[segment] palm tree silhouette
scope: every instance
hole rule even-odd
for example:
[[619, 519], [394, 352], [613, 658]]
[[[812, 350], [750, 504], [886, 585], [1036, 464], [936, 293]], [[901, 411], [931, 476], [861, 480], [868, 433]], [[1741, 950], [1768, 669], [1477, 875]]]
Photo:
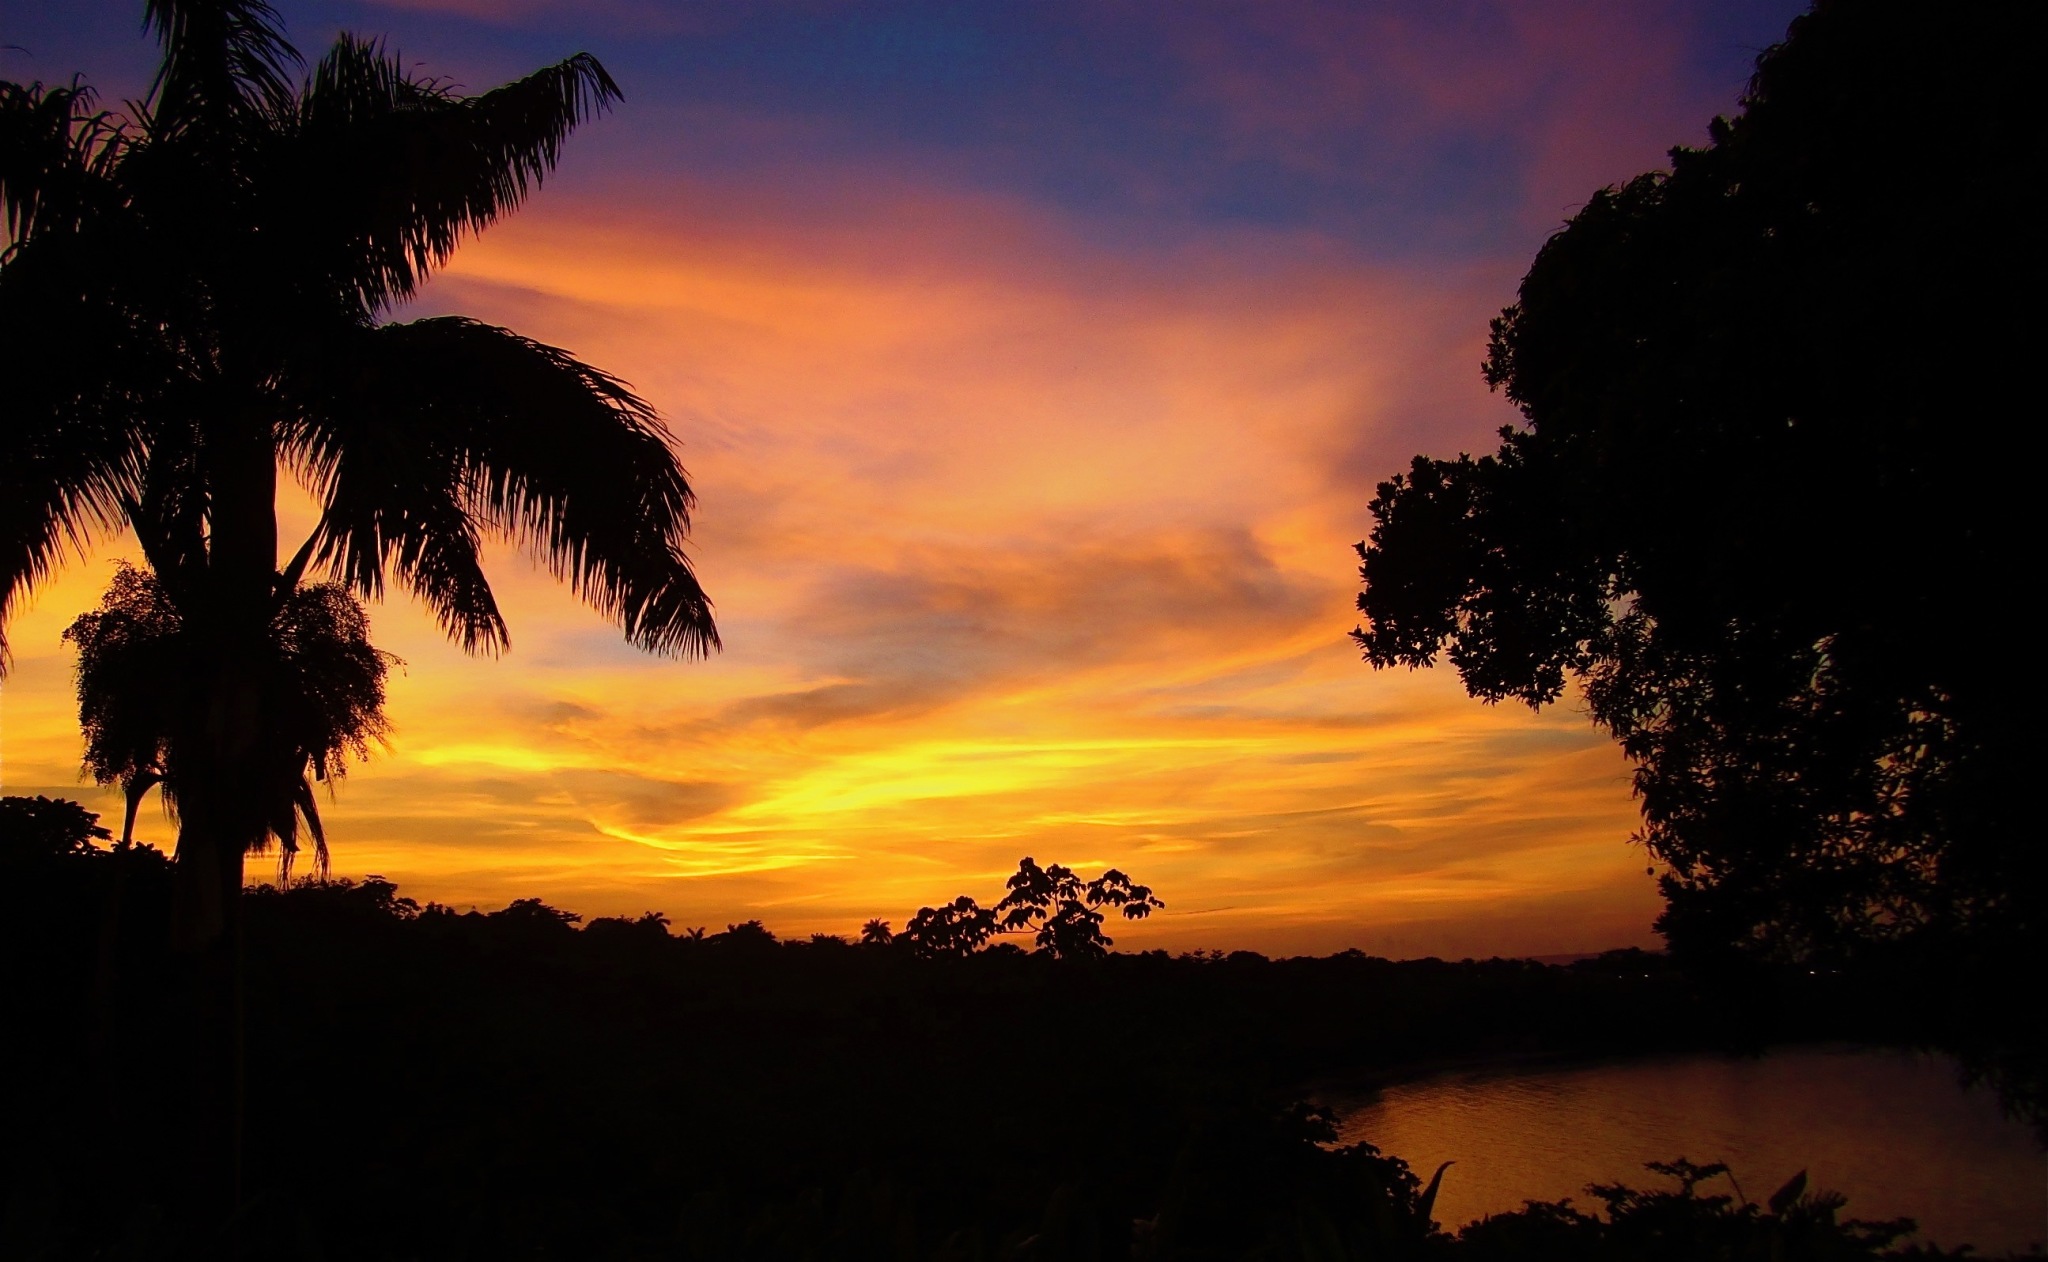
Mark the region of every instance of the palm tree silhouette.
[[[464, 649], [495, 654], [510, 642], [479, 557], [486, 535], [516, 540], [644, 650], [692, 656], [719, 646], [710, 605], [683, 550], [694, 498], [657, 414], [621, 381], [556, 349], [463, 317], [384, 323], [463, 239], [517, 206], [554, 166], [567, 133], [620, 98], [598, 61], [582, 54], [474, 98], [409, 73], [381, 45], [344, 34], [296, 86], [297, 55], [262, 0], [148, 0], [144, 17], [163, 54], [151, 92], [128, 119], [97, 112], [89, 88], [0, 83], [0, 373], [9, 383], [7, 459], [0, 462], [0, 619], [71, 550], [128, 525], [136, 530], [165, 607], [176, 612], [187, 691], [156, 726], [176, 769], [179, 817], [176, 922], [188, 947], [217, 951], [232, 935], [245, 855], [279, 832], [275, 738], [297, 720], [263, 664], [273, 661], [278, 615], [309, 570], [324, 571], [350, 595], [380, 596], [388, 574], [419, 597]], [[275, 504], [281, 465], [318, 499], [319, 523], [280, 572]], [[166, 775], [171, 768], [140, 760], [124, 775]]]

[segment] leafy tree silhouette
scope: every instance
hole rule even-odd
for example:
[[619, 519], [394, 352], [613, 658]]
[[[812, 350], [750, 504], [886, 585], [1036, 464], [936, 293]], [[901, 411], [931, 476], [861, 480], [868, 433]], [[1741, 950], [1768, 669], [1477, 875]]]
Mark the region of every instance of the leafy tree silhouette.
[[994, 911], [980, 907], [972, 897], [963, 895], [950, 902], [936, 907], [923, 907], [909, 919], [898, 939], [907, 943], [915, 954], [929, 958], [964, 957], [980, 949], [996, 934], [998, 927]]
[[[190, 641], [193, 701], [172, 737], [179, 756], [179, 922], [184, 938], [204, 948], [229, 938], [245, 851], [262, 848], [278, 820], [267, 742], [280, 701], [263, 686], [278, 595], [312, 567], [363, 598], [380, 595], [388, 575], [412, 590], [466, 650], [497, 653], [510, 643], [479, 558], [486, 533], [524, 543], [583, 599], [622, 624], [630, 642], [659, 653], [704, 653], [718, 645], [711, 609], [683, 551], [693, 496], [656, 413], [619, 381], [557, 349], [460, 317], [381, 323], [463, 239], [517, 206], [554, 166], [567, 133], [620, 98], [616, 84], [585, 54], [473, 98], [411, 73], [379, 44], [344, 34], [295, 86], [298, 56], [261, 0], [149, 0], [145, 16], [163, 51], [154, 86], [130, 119], [98, 112], [88, 88], [0, 83], [0, 200], [7, 236], [0, 263], [0, 370], [10, 383], [8, 459], [0, 463], [0, 617], [49, 572], [64, 547], [131, 524]], [[279, 574], [275, 503], [280, 463], [318, 499], [319, 523]]]
[[758, 919], [751, 919], [737, 924], [728, 924], [724, 933], [713, 935], [710, 940], [727, 950], [745, 953], [762, 951], [777, 946], [777, 936]]
[[1665, 865], [1663, 929], [1676, 947], [1825, 957], [1892, 940], [1957, 941], [2040, 964], [2048, 867], [2029, 824], [2038, 675], [2010, 652], [1984, 602], [2024, 572], [2032, 462], [1994, 459], [2007, 419], [2030, 409], [2039, 303], [2009, 277], [2038, 231], [2005, 175], [2043, 157], [2021, 8], [1978, 3], [1936, 25], [1904, 0], [1823, 0], [1762, 57], [1737, 118], [1715, 120], [1706, 148], [1672, 150], [1672, 167], [1599, 192], [1542, 250], [1493, 330], [1485, 374], [1524, 414], [1492, 456], [1425, 459], [1379, 485], [1363, 559], [1358, 642], [1374, 667], [1423, 666], [1447, 655], [1474, 697], [1549, 705], [1576, 679], [1592, 714], [1635, 763], [1645, 849]]
[[1154, 897], [1149, 887], [1135, 884], [1119, 870], [1110, 869], [1095, 880], [1083, 883], [1071, 870], [1057, 864], [1042, 869], [1027, 855], [1006, 885], [1007, 893], [995, 908], [1005, 932], [1034, 932], [1037, 949], [1060, 959], [1103, 955], [1114, 942], [1100, 931], [1104, 916], [1099, 907], [1117, 907], [1126, 919], [1142, 919], [1165, 903]]
[[488, 918], [510, 925], [537, 926], [546, 929], [568, 929], [581, 922], [581, 914], [553, 907], [537, 896], [512, 900], [506, 908], [488, 914]]
[[0, 855], [15, 861], [87, 854], [95, 850], [94, 842], [110, 840], [111, 832], [98, 823], [100, 816], [74, 801], [38, 796], [32, 797], [12, 796], [0, 797]]
[[[1007, 894], [992, 908], [984, 908], [966, 894], [945, 905], [921, 908], [893, 940], [906, 942], [916, 954], [928, 957], [962, 957], [982, 949], [999, 934], [1033, 932], [1038, 951], [1053, 958], [1086, 958], [1104, 955], [1114, 941], [1100, 931], [1105, 915], [1099, 908], [1115, 907], [1129, 920], [1141, 919], [1165, 905], [1148, 887], [1134, 883], [1115, 868], [1087, 883], [1058, 863], [1042, 869], [1027, 855], [1006, 883]], [[863, 932], [863, 943], [884, 944], [891, 942], [886, 922], [869, 921]]]
[[[301, 823], [312, 842], [318, 875], [327, 871], [327, 849], [313, 785], [344, 776], [349, 756], [363, 757], [388, 728], [382, 712], [385, 678], [393, 658], [369, 644], [367, 618], [357, 600], [337, 583], [280, 590], [261, 672], [272, 731], [264, 746], [270, 772], [261, 783], [268, 796], [267, 827], [280, 845], [280, 879], [289, 881]], [[194, 659], [200, 652], [164, 585], [151, 574], [123, 564], [97, 611], [80, 617], [64, 633], [80, 652], [77, 680], [81, 723], [87, 739], [85, 767], [100, 784], [120, 783], [127, 801], [121, 843], [131, 840], [139, 802], [151, 788], [161, 786], [166, 805], [175, 809], [184, 781], [183, 752], [176, 739], [181, 716], [200, 701], [191, 693]]]
[[594, 940], [613, 940], [639, 943], [671, 941], [669, 918], [660, 912], [648, 911], [636, 918], [621, 917], [600, 917], [590, 920], [584, 927], [584, 932]]

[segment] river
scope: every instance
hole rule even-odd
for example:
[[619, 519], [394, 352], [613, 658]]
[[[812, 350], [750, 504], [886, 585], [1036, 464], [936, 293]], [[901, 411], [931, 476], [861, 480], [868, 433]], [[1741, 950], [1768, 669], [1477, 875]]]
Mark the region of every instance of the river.
[[[1436, 1204], [1436, 1217], [1449, 1230], [1487, 1214], [1517, 1210], [1525, 1200], [1571, 1198], [1582, 1212], [1600, 1208], [1586, 1184], [1624, 1182], [1639, 1188], [1674, 1186], [1642, 1165], [1682, 1156], [1698, 1164], [1724, 1161], [1748, 1198], [1760, 1202], [1802, 1168], [1812, 1187], [1838, 1191], [1850, 1198], [1841, 1216], [1875, 1220], [1911, 1216], [1920, 1224], [1917, 1240], [1949, 1247], [1968, 1242], [1987, 1254], [2020, 1249], [2048, 1240], [2048, 1162], [2029, 1128], [2004, 1116], [1990, 1090], [1961, 1088], [1953, 1061], [1934, 1055], [1851, 1047], [1799, 1047], [1750, 1058], [1700, 1054], [1568, 1065], [1504, 1067], [1444, 1073], [1368, 1091], [1324, 1091], [1319, 1098], [1338, 1112], [1343, 1143], [1366, 1141], [1405, 1159], [1425, 1180], [1441, 1161], [1452, 1160]], [[1721, 1180], [1702, 1193], [1731, 1191]]]

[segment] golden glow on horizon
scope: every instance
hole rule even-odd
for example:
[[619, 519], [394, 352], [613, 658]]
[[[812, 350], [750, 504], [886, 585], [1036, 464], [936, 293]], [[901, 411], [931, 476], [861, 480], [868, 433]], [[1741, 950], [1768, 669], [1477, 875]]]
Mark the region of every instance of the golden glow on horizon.
[[[1558, 952], [1646, 942], [1656, 898], [1625, 838], [1635, 826], [1622, 759], [1568, 707], [1540, 716], [1470, 702], [1449, 671], [1373, 674], [1345, 639], [1370, 482], [1410, 454], [1404, 412], [1425, 407], [1471, 414], [1479, 435], [1501, 415], [1470, 372], [1496, 276], [1410, 275], [1250, 238], [1198, 257], [1108, 258], [1012, 208], [958, 202], [905, 206], [829, 233], [797, 213], [589, 213], [548, 201], [461, 252], [429, 303], [518, 328], [620, 374], [666, 411], [703, 499], [695, 551], [729, 648], [704, 664], [645, 659], [511, 549], [491, 561], [515, 647], [502, 661], [465, 659], [402, 597], [373, 610], [375, 637], [407, 662], [391, 681], [392, 749], [348, 777], [326, 814], [340, 872], [390, 875], [415, 896], [469, 905], [537, 894], [591, 916], [664, 909], [680, 925], [762, 918], [779, 933], [842, 932], [965, 892], [992, 900], [1019, 856], [1126, 870], [1168, 900], [1165, 914], [1113, 930], [1121, 945], [1462, 954]], [[94, 796], [75, 785], [79, 746], [61, 627], [97, 600], [119, 541], [63, 571], [10, 630], [18, 660], [3, 692], [6, 790]], [[168, 843], [168, 828], [150, 810], [143, 836]], [[287, 548], [309, 519], [288, 504]]]

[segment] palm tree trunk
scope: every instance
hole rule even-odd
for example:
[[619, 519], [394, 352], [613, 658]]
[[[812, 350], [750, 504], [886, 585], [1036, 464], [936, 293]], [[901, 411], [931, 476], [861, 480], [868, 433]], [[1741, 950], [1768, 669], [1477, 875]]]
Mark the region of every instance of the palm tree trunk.
[[[173, 882], [173, 937], [183, 961], [186, 1029], [182, 1038], [181, 1093], [184, 1097], [187, 1150], [180, 1227], [189, 1256], [236, 1257], [235, 1231], [242, 1201], [243, 1057], [240, 890], [246, 827], [240, 820], [231, 776], [203, 773], [186, 785], [180, 801], [181, 823]], [[219, 773], [227, 748], [206, 749], [205, 772]], [[223, 692], [234, 682], [222, 679]]]
[[273, 608], [277, 534], [275, 452], [269, 424], [260, 414], [248, 412], [207, 428], [203, 478], [209, 492], [207, 569], [197, 587], [196, 607], [182, 611], [198, 650], [200, 711], [184, 718], [190, 726], [180, 742], [180, 827], [174, 927], [181, 946], [198, 951], [232, 936], [242, 880], [242, 855], [264, 842], [265, 825], [261, 779], [269, 726], [260, 663], [265, 660]]
[[173, 933], [175, 944], [186, 957], [191, 993], [185, 1079], [191, 1111], [187, 1248], [235, 1256], [241, 1203], [244, 1078], [241, 895], [244, 855], [264, 841], [266, 827], [261, 772], [270, 725], [262, 669], [270, 621], [276, 544], [274, 452], [267, 423], [246, 414], [207, 431], [205, 477], [210, 494], [208, 568], [185, 622], [198, 646], [199, 702], [178, 745], [180, 827], [174, 878]]

